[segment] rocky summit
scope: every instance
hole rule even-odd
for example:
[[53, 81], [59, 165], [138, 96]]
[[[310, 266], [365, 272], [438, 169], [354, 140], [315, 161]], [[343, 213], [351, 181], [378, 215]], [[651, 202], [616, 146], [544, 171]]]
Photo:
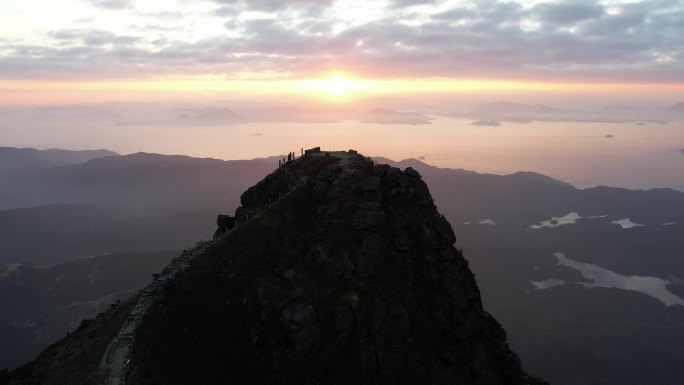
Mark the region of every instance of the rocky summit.
[[[353, 151], [325, 152], [316, 149], [293, 161], [288, 161], [241, 195], [241, 204], [233, 216], [220, 215], [215, 239], [185, 252], [141, 293], [136, 306], [116, 307], [109, 312], [130, 312], [128, 317], [100, 317], [71, 334], [86, 333], [95, 339], [97, 329], [112, 329], [111, 321], [122, 331], [112, 337], [112, 331], [100, 336], [108, 342], [92, 348], [91, 355], [98, 357], [97, 373], [82, 373], [94, 366], [68, 364], [69, 355], [65, 355], [61, 381], [84, 377], [104, 384], [501, 384], [503, 385], [542, 383], [523, 372], [518, 357], [508, 347], [505, 333], [496, 320], [483, 310], [478, 287], [463, 255], [454, 245], [457, 240], [449, 223], [438, 211], [418, 171], [379, 165]], [[43, 379], [33, 384], [56, 381], [34, 372], [45, 365], [40, 360], [57, 359], [53, 353], [10, 375], [9, 383], [28, 383], [26, 378]], [[97, 326], [110, 321], [110, 327]]]

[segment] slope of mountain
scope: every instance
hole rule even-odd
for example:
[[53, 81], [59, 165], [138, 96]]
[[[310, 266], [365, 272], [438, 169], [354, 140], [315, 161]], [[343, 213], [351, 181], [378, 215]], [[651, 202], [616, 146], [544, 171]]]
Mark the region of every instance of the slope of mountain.
[[19, 368], [11, 374], [6, 370], [0, 371], [0, 385], [10, 383], [25, 385], [39, 384], [54, 385], [89, 385], [102, 383], [102, 376], [98, 370], [102, 351], [106, 349], [107, 344], [117, 333], [121, 324], [126, 320], [135, 303], [136, 296], [122, 303], [118, 302], [110, 305], [110, 310], [99, 314], [95, 320], [86, 320], [81, 323], [78, 328], [56, 343], [51, 345], [41, 353], [37, 359], [26, 364]]
[[77, 327], [81, 321], [109, 308], [111, 303], [128, 298], [148, 281], [152, 273], [160, 271], [177, 252], [157, 252], [153, 253], [129, 253], [107, 254], [75, 260], [48, 266], [21, 264], [13, 264], [0, 268], [0, 323], [0, 361], [4, 367], [14, 367], [34, 357], [49, 344], [60, 338]]
[[[52, 264], [103, 253], [150, 253], [160, 250], [179, 250], [201, 239], [209, 239], [213, 233], [216, 214], [224, 210], [233, 210], [239, 203], [239, 194], [278, 162], [274, 159], [223, 162], [218, 160], [143, 154], [117, 157], [106, 151], [74, 152], [57, 150], [43, 151], [5, 148], [1, 151], [8, 163], [0, 162], [14, 175], [0, 174], [0, 207], [30, 206], [42, 203], [51, 203], [45, 206], [0, 210], [0, 269], [9, 264]], [[100, 308], [92, 306], [82, 306], [76, 311], [62, 311], [59, 315], [59, 325], [39, 335], [30, 328], [17, 333], [12, 320], [0, 326], [0, 336], [12, 336], [11, 340], [0, 339], [0, 368], [12, 367], [22, 362], [77, 325], [81, 319], [93, 317]], [[28, 280], [12, 291], [18, 302], [36, 302], [29, 315], [31, 319], [52, 320], [55, 316], [54, 305], [32, 298], [46, 288], [41, 281]], [[109, 279], [128, 282], [127, 269], [109, 269], [101, 272]], [[137, 266], [145, 277], [154, 272], [151, 265]], [[72, 291], [73, 297], [63, 296], [64, 303], [74, 303], [82, 300]], [[126, 290], [137, 290], [143, 285], [141, 281]], [[98, 158], [92, 162], [78, 163], [91, 157]], [[131, 295], [130, 291], [124, 291], [118, 297]], [[8, 314], [16, 314], [8, 307]], [[27, 347], [15, 349], [11, 346]]]
[[[684, 223], [684, 193], [669, 189], [635, 190], [607, 187], [577, 189], [570, 185], [536, 173], [522, 172], [503, 176], [473, 173], [460, 170], [442, 169], [427, 165], [417, 160], [387, 163], [404, 167], [409, 165], [420, 171], [432, 190], [436, 201], [452, 224], [458, 228], [467, 222], [474, 223], [487, 219], [493, 220], [499, 228], [505, 226], [511, 230], [527, 232], [540, 222], [555, 217], [562, 217], [571, 212], [577, 212], [586, 217], [606, 216], [591, 223], [601, 223], [605, 226], [601, 229], [581, 227], [560, 227], [554, 230], [552, 235], [546, 232], [539, 242], [552, 243], [551, 238], [558, 242], [557, 247], [569, 244], [583, 248], [582, 255], [577, 258], [583, 262], [600, 262], [603, 266], [626, 275], [651, 275], [664, 278], [674, 275], [684, 278], [684, 261], [678, 256], [684, 241], [677, 235]], [[629, 233], [613, 222], [626, 218], [643, 225]]]
[[[452, 224], [481, 288], [485, 308], [497, 317], [508, 332], [512, 346], [530, 370], [553, 383], [573, 385], [617, 384], [646, 385], [678, 384], [684, 375], [684, 306], [666, 303], [645, 288], [663, 286], [680, 301], [684, 298], [681, 288], [684, 274], [681, 252], [684, 247], [684, 193], [667, 189], [636, 191], [606, 187], [582, 190], [536, 174], [520, 173], [506, 176], [484, 175], [456, 170], [440, 169], [411, 160], [397, 163], [408, 164], [419, 170], [430, 187], [436, 203]], [[572, 267], [560, 265], [556, 255], [558, 251], [575, 261], [590, 264], [597, 274], [591, 275]]]
[[[141, 319], [132, 347], [128, 374], [103, 372], [107, 376], [128, 377], [128, 383], [147, 384], [225, 383], [227, 377], [239, 382], [293, 384], [307, 383], [350, 384], [383, 383], [431, 383], [525, 384], [531, 381], [522, 370], [517, 356], [507, 348], [505, 332], [482, 308], [477, 287], [461, 252], [453, 247], [455, 237], [446, 219], [437, 212], [426, 186], [415, 171], [374, 165], [370, 160], [353, 154], [339, 153], [331, 157], [307, 157], [284, 169], [278, 169], [242, 195], [240, 208], [235, 212], [240, 226], [214, 242], [172, 280], [161, 279], [140, 298], [150, 302], [135, 319]], [[13, 374], [10, 383], [19, 383], [35, 374], [30, 368], [57, 364], [60, 358], [50, 357]]]

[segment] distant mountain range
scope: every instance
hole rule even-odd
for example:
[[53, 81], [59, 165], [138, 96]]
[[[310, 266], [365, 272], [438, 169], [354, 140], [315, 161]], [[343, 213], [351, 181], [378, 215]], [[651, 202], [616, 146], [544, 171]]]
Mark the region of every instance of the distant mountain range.
[[529, 104], [500, 101], [473, 105], [468, 108], [460, 108], [460, 111], [443, 111], [435, 114], [441, 116], [471, 119], [478, 121], [490, 121], [520, 123], [541, 122], [605, 123], [645, 123], [666, 124], [673, 120], [679, 118], [682, 111], [681, 103], [665, 108], [640, 108], [629, 106], [616, 105], [579, 109], [558, 108], [542, 104]]
[[43, 150], [39, 150], [27, 148], [0, 147], [0, 178], [4, 179], [9, 177], [21, 175], [43, 169], [68, 165], [83, 163], [93, 159], [111, 156], [117, 156], [117, 153], [107, 150], [95, 150], [75, 151], [55, 149]]
[[[17, 166], [9, 183], [3, 184], [0, 190], [0, 209], [4, 209], [53, 204], [71, 204], [112, 205], [130, 207], [153, 207], [168, 206], [181, 207], [226, 204], [227, 198], [237, 195], [260, 175], [272, 168], [273, 163], [265, 160], [245, 161], [228, 161], [142, 153], [123, 156], [106, 156], [68, 164], [41, 163], [41, 167], [27, 167]], [[44, 157], [41, 150], [32, 154], [20, 153], [16, 154], [6, 151], [5, 162], [21, 165], [25, 161], [35, 165]]]
[[181, 113], [167, 119], [130, 121], [125, 120], [115, 122], [116, 125], [228, 125], [265, 122], [333, 122], [351, 120], [370, 123], [385, 124], [403, 124], [418, 125], [431, 123], [431, 118], [419, 112], [404, 112], [386, 108], [376, 108], [368, 110], [357, 110], [346, 107], [317, 104], [313, 106], [304, 107], [291, 105], [264, 108], [256, 110], [248, 109], [234, 110], [227, 108], [216, 108], [184, 109], [177, 112]]
[[669, 111], [680, 112], [684, 112], [684, 102], [681, 102], [677, 103], [665, 108], [664, 110]]

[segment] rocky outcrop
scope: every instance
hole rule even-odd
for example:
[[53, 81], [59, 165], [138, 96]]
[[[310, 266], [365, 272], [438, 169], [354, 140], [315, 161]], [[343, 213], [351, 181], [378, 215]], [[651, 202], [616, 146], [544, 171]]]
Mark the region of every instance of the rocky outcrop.
[[217, 225], [218, 227], [214, 235], [214, 238], [226, 234], [230, 230], [235, 227], [236, 222], [236, 218], [229, 215], [218, 214], [217, 219]]
[[[449, 223], [438, 213], [427, 188], [417, 171], [374, 164], [361, 156], [339, 157], [334, 155], [327, 157], [307, 156], [272, 175], [243, 194], [243, 206], [236, 211], [236, 218], [273, 199], [289, 185], [294, 174], [307, 179], [286, 198], [262, 215], [238, 227], [192, 263], [168, 293], [165, 301], [155, 306], [137, 336], [137, 351], [132, 357], [131, 383], [221, 383], [226, 378], [253, 383], [302, 384], [522, 384], [529, 383], [516, 355], [508, 348], [504, 331], [496, 321], [482, 309], [478, 288], [463, 256], [453, 245], [456, 239]], [[177, 357], [201, 355], [190, 364]]]
[[[113, 339], [104, 335], [99, 352], [108, 340], [102, 372], [95, 375], [118, 384], [214, 384], [235, 383], [270, 384], [450, 384], [515, 385], [540, 383], [524, 374], [517, 356], [508, 347], [502, 327], [483, 310], [477, 285], [460, 251], [453, 246], [456, 238], [447, 220], [437, 211], [427, 187], [416, 170], [377, 165], [354, 152], [314, 152], [276, 170], [243, 194], [232, 229], [185, 253], [193, 257], [178, 259], [148, 286], [127, 318], [108, 328], [119, 332]], [[233, 217], [218, 217], [217, 224], [228, 229]]]

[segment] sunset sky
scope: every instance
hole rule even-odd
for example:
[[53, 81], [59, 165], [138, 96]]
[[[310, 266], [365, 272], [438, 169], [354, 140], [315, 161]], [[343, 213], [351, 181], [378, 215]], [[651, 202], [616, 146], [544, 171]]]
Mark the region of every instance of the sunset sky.
[[0, 2], [0, 105], [25, 104], [74, 103], [103, 100], [141, 100], [186, 92], [285, 93], [322, 93], [333, 97], [352, 93], [439, 92], [471, 90], [538, 90], [604, 92], [619, 93], [629, 91], [682, 98], [684, 87], [684, 1], [672, 0], [537, 1], [321, 0], [168, 0], [13, 0]]

